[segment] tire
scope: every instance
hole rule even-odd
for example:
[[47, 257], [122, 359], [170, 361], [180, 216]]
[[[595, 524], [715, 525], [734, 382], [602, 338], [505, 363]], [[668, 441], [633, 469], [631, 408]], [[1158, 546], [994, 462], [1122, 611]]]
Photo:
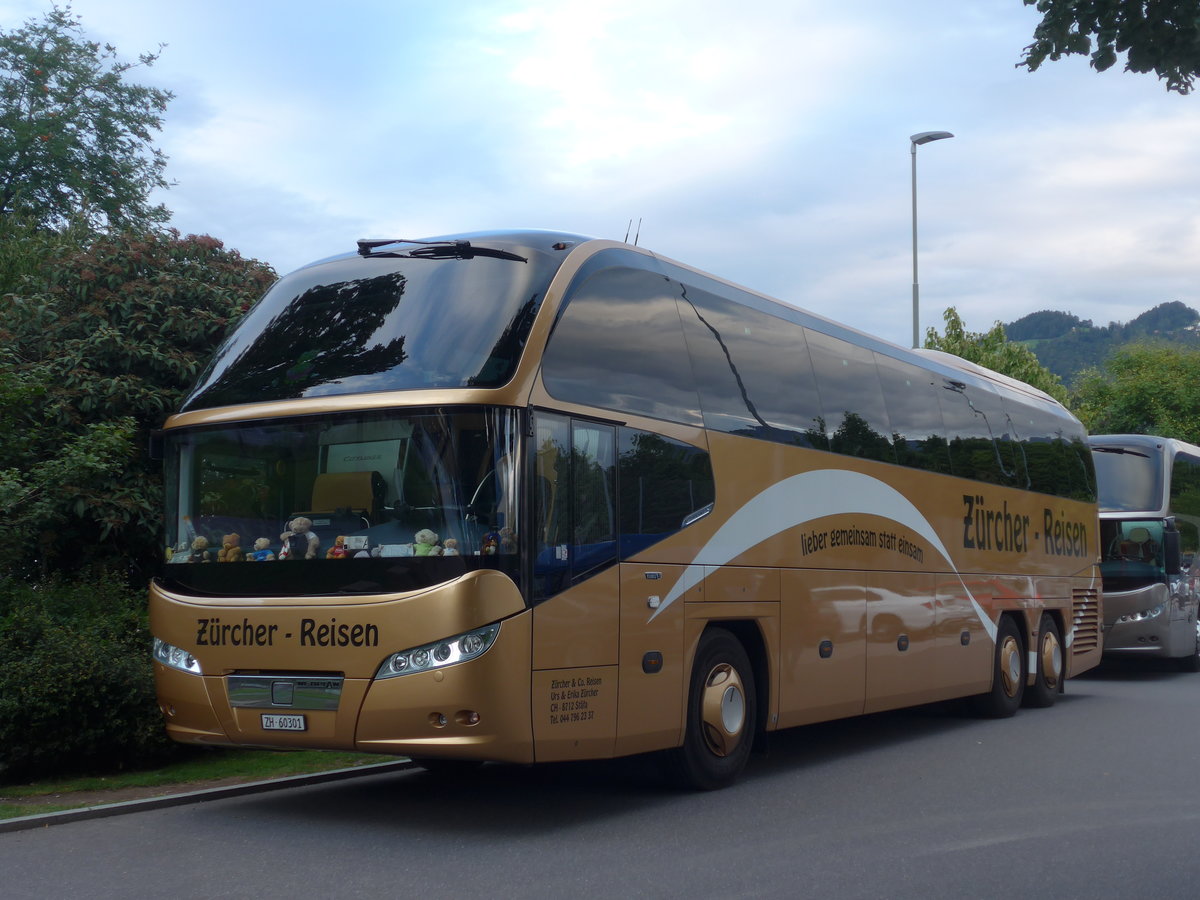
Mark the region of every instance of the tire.
[[440, 778], [447, 778], [468, 776], [478, 771], [483, 765], [483, 761], [473, 760], [437, 758], [410, 757], [413, 763], [427, 772]]
[[1065, 668], [1062, 642], [1058, 626], [1053, 617], [1044, 613], [1039, 624], [1036, 658], [1037, 666], [1034, 684], [1026, 689], [1023, 700], [1023, 705], [1035, 708], [1045, 708], [1053, 705], [1062, 689]]
[[1186, 672], [1200, 672], [1200, 612], [1194, 623], [1195, 643], [1192, 654], [1178, 659], [1177, 662], [1179, 669]]
[[702, 790], [715, 790], [732, 784], [743, 770], [752, 748], [757, 714], [754, 675], [749, 659], [741, 643], [729, 632], [720, 628], [709, 628], [701, 637], [692, 667], [688, 699], [686, 729], [683, 744], [668, 753], [670, 772], [681, 786]]
[[1026, 659], [1020, 633], [1013, 620], [1007, 616], [1002, 616], [997, 629], [993, 667], [993, 683], [990, 691], [970, 698], [973, 711], [978, 715], [989, 718], [1004, 718], [1013, 716], [1022, 703], [1027, 673]]

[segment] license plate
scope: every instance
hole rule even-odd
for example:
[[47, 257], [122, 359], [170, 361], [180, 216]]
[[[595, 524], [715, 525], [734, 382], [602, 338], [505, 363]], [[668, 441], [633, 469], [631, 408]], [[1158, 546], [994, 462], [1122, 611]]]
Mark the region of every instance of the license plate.
[[261, 727], [265, 730], [296, 731], [306, 731], [306, 717], [302, 715], [261, 714]]

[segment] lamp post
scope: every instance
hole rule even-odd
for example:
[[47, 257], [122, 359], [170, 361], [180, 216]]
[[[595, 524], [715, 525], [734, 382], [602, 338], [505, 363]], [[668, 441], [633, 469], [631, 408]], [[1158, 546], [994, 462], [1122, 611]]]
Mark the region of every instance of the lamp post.
[[910, 136], [912, 176], [912, 229], [913, 259], [912, 310], [913, 349], [919, 348], [919, 296], [917, 250], [917, 193], [916, 170], [916, 149], [918, 145], [953, 137], [953, 134], [945, 131], [928, 131]]

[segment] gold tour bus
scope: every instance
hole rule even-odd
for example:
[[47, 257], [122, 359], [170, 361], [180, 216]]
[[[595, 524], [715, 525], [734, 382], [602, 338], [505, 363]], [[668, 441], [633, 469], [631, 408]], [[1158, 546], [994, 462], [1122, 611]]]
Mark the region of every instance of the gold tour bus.
[[1177, 440], [1155, 436], [1126, 434], [1122, 435], [1092, 435], [1089, 439], [1097, 474], [1100, 514], [1101, 570], [1104, 597], [1105, 653], [1115, 657], [1172, 658], [1184, 671], [1200, 672], [1200, 562], [1194, 558], [1200, 545], [1200, 447]]
[[679, 782], [708, 790], [735, 780], [753, 746], [777, 729], [965, 696], [985, 716], [1052, 704], [1067, 678], [1097, 664], [1102, 650], [1094, 468], [1082, 425], [1047, 394], [949, 355], [899, 347], [624, 243], [538, 230], [360, 242], [357, 250], [304, 267], [278, 281], [234, 329], [164, 432], [166, 561], [149, 594], [157, 690], [169, 734], [178, 742], [272, 748], [330, 748], [404, 755], [431, 769], [461, 769], [487, 760], [520, 764], [661, 752]]

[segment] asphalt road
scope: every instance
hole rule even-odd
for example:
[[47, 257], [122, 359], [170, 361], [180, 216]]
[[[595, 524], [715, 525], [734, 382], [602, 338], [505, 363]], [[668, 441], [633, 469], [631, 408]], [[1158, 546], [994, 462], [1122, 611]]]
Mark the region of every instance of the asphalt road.
[[450, 781], [414, 770], [0, 834], [0, 895], [7, 899], [60, 897], [269, 898], [343, 897], [386, 898], [543, 897], [834, 898], [1194, 898], [1200, 895], [1200, 787], [1200, 678], [1165, 668], [1110, 664], [1068, 684], [1068, 694], [1049, 710], [1023, 710], [1010, 721], [977, 720], [945, 705], [791, 730], [771, 738], [768, 756], [754, 757], [744, 779], [732, 789], [704, 794], [665, 789], [649, 761], [526, 768], [489, 766], [467, 781]]

